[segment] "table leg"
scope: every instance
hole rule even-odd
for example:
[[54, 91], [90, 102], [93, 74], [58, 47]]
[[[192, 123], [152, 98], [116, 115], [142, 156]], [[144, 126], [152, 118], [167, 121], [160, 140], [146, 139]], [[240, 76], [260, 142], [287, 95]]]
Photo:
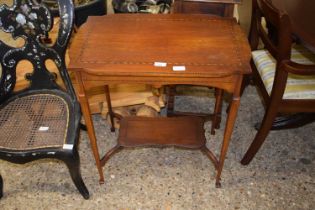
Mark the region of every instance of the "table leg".
[[104, 86], [106, 100], [107, 104], [108, 112], [110, 118], [111, 126], [111, 131], [113, 132], [115, 131], [114, 122], [114, 113], [112, 108], [110, 95], [109, 86], [107, 85]]
[[223, 94], [223, 90], [221, 89], [215, 88], [215, 97], [216, 101], [215, 103], [213, 119], [212, 118], [211, 134], [214, 135], [215, 133], [215, 129], [219, 129], [220, 128], [221, 118], [222, 106]]
[[176, 89], [176, 85], [170, 85], [168, 86], [167, 95], [167, 116], [171, 116], [174, 115], [174, 108]]
[[224, 163], [224, 162], [232, 133], [233, 129], [237, 114], [238, 106], [239, 108], [240, 101], [239, 97], [237, 98], [233, 98], [232, 102], [231, 103], [229, 113], [227, 118], [223, 141], [222, 145], [221, 150], [219, 161], [216, 178], [216, 187], [221, 187], [220, 178]]
[[221, 187], [221, 182], [220, 184], [222, 170], [224, 165], [224, 162], [228, 148], [232, 134], [237, 115], [239, 104], [240, 106], [240, 92], [242, 81], [242, 77], [241, 75], [238, 79], [237, 83], [236, 83], [233, 95], [232, 102], [230, 103], [228, 115], [226, 120], [226, 124], [224, 134], [223, 143], [222, 141], [221, 151], [220, 155], [217, 169], [216, 182], [216, 187], [219, 188]]
[[98, 149], [96, 136], [95, 133], [94, 126], [91, 115], [90, 109], [85, 91], [80, 73], [76, 73], [76, 78], [79, 84], [78, 96], [81, 107], [82, 113], [85, 120], [85, 122], [87, 129], [88, 134], [92, 149], [93, 154], [96, 162], [96, 164], [100, 178], [99, 182], [102, 184], [104, 183], [104, 177], [102, 168], [100, 160], [100, 157]]

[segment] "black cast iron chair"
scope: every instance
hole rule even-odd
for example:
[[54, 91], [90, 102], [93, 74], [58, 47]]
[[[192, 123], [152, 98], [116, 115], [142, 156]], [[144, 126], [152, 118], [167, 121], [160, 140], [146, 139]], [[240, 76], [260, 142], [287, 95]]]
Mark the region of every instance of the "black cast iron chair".
[[[64, 161], [68, 168], [74, 184], [85, 199], [89, 199], [89, 193], [82, 179], [80, 172], [80, 162], [77, 147], [79, 137], [81, 113], [79, 105], [65, 65], [65, 53], [72, 32], [74, 11], [72, 0], [58, 0], [61, 15], [57, 40], [54, 44], [48, 46], [41, 42], [41, 37], [50, 31], [53, 25], [53, 18], [47, 7], [34, 0], [14, 0], [14, 6], [0, 5], [0, 29], [11, 34], [13, 39], [19, 37], [25, 40], [24, 46], [17, 48], [10, 47], [0, 40], [0, 61], [1, 65], [0, 94], [0, 159], [15, 163], [22, 164], [38, 159], [53, 158]], [[24, 76], [31, 83], [28, 87], [20, 91], [13, 91], [16, 81], [16, 67], [21, 60], [28, 60], [33, 65], [33, 72]], [[49, 71], [44, 63], [49, 59], [55, 63], [64, 84], [62, 88], [56, 82], [57, 74]], [[0, 174], [0, 198], [3, 193], [3, 181]]]

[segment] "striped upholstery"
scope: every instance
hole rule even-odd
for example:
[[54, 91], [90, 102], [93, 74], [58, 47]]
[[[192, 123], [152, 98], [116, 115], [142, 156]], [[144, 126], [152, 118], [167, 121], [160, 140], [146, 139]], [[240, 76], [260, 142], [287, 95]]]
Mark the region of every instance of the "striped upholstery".
[[[315, 76], [306, 76], [294, 75], [289, 73], [286, 87], [283, 99], [315, 99]], [[267, 50], [257, 50], [252, 52], [252, 57], [256, 67], [262, 79], [268, 93], [270, 96], [273, 84], [276, 65], [276, 61], [272, 56]], [[297, 63], [304, 64], [315, 64], [315, 55], [311, 52], [299, 45], [294, 45], [291, 52], [291, 60]]]

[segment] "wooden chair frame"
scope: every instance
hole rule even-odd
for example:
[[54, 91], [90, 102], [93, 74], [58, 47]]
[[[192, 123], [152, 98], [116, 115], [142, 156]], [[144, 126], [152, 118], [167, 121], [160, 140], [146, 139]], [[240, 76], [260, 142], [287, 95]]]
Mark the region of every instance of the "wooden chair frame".
[[[270, 97], [257, 70], [253, 60], [251, 60], [251, 64], [253, 71], [253, 79], [261, 93], [266, 108], [263, 120], [254, 139], [246, 153], [241, 161], [244, 165], [249, 164], [262, 145], [271, 129], [276, 121], [276, 117], [280, 114], [288, 114], [305, 112], [310, 114], [315, 112], [315, 99], [283, 99], [284, 94], [288, 77], [288, 74], [307, 75], [315, 75], [315, 65], [306, 65], [298, 64], [290, 60], [291, 53], [292, 37], [289, 16], [285, 13], [276, 9], [269, 0], [253, 0], [252, 17], [251, 27], [249, 39], [252, 50], [256, 50], [260, 39], [263, 43], [265, 47], [276, 60], [276, 68], [273, 86]], [[262, 18], [264, 17], [270, 30], [271, 25], [271, 33], [267, 33], [262, 25]], [[302, 123], [297, 123], [294, 125], [284, 125], [283, 128], [289, 128], [299, 126], [311, 121], [312, 120], [306, 120]]]

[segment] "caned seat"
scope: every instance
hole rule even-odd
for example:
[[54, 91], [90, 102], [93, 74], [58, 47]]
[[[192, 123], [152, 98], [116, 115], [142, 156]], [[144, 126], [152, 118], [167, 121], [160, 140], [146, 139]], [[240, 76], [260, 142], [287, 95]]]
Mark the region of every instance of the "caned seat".
[[0, 132], [2, 136], [0, 140], [0, 148], [14, 150], [29, 150], [49, 148], [62, 148], [66, 141], [68, 133], [68, 127], [70, 114], [68, 104], [64, 98], [53, 94], [43, 93], [44, 94], [29, 95], [19, 98], [17, 98], [6, 105], [0, 111]]

